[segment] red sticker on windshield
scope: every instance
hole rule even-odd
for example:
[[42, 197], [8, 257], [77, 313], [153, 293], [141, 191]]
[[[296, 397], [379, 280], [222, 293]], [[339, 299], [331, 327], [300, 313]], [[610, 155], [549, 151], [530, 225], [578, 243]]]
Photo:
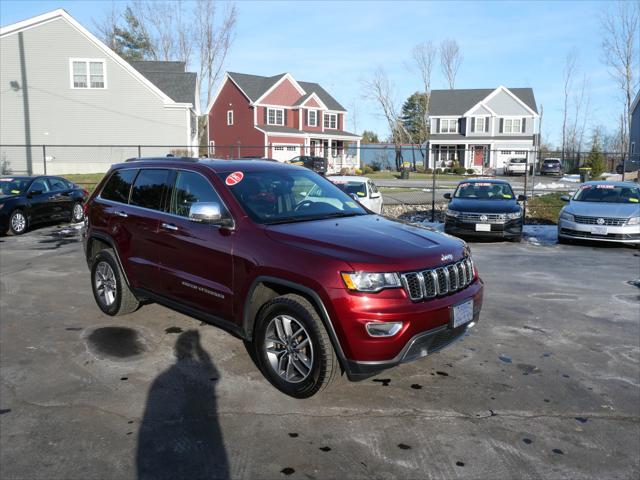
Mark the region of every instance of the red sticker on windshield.
[[243, 172], [238, 171], [230, 174], [226, 177], [225, 181], [226, 185], [231, 186], [235, 185], [242, 181], [242, 180], [244, 176]]

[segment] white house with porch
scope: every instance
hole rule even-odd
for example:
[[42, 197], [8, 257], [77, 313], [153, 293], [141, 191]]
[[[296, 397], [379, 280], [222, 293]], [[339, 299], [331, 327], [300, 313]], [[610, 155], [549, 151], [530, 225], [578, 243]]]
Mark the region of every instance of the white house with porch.
[[539, 133], [539, 116], [532, 88], [509, 88], [502, 86], [492, 89], [465, 89], [433, 90], [430, 97], [429, 114], [430, 133], [428, 142], [429, 150], [428, 164], [432, 168], [445, 168], [457, 165], [480, 172], [491, 170], [499, 174], [503, 173], [504, 165], [512, 158], [527, 158], [532, 165], [535, 160], [536, 139]]

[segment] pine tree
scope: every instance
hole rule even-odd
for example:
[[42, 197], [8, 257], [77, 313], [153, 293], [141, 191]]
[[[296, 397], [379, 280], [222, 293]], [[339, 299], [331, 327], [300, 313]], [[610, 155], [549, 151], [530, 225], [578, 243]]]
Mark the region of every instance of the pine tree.
[[605, 165], [604, 157], [603, 156], [600, 145], [600, 140], [599, 136], [596, 131], [593, 137], [592, 146], [589, 154], [585, 163], [587, 167], [591, 168], [591, 178], [597, 178], [601, 176], [604, 171]]
[[404, 127], [411, 137], [411, 142], [417, 144], [422, 144], [427, 140], [428, 134], [424, 118], [427, 102], [427, 96], [425, 93], [415, 92], [404, 102], [402, 109], [402, 120]]
[[153, 57], [153, 50], [151, 42], [147, 33], [142, 26], [140, 22], [133, 12], [130, 7], [127, 7], [122, 16], [126, 25], [122, 26], [114, 25], [111, 41], [111, 45], [115, 52], [128, 61], [137, 60], [142, 60]]

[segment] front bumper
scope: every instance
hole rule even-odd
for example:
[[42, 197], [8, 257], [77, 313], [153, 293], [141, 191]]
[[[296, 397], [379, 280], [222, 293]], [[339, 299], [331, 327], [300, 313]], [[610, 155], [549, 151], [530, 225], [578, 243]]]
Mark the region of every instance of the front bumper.
[[509, 238], [519, 238], [522, 234], [522, 219], [509, 220], [504, 223], [490, 223], [491, 231], [476, 231], [476, 223], [467, 222], [463, 222], [457, 219], [446, 217], [445, 222], [444, 229], [446, 233], [456, 236], [465, 237], [486, 237]]
[[600, 226], [588, 224], [583, 224], [562, 219], [558, 221], [558, 237], [562, 238], [612, 242], [635, 244], [640, 244], [640, 225], [610, 226], [606, 226], [606, 234], [600, 233], [594, 233], [595, 228]]
[[[347, 374], [351, 380], [358, 380], [405, 362], [416, 360], [443, 348], [461, 337], [470, 326], [478, 322], [482, 305], [483, 293], [483, 283], [478, 279], [464, 289], [452, 294], [423, 301], [413, 302], [407, 297], [403, 289], [392, 289], [373, 294], [341, 294], [336, 288], [333, 292], [332, 304], [337, 311], [332, 316], [345, 356]], [[403, 326], [399, 333], [391, 337], [372, 337], [366, 334], [365, 323], [376, 322], [403, 321]], [[472, 321], [455, 329], [452, 328], [452, 307], [473, 298], [473, 317]]]

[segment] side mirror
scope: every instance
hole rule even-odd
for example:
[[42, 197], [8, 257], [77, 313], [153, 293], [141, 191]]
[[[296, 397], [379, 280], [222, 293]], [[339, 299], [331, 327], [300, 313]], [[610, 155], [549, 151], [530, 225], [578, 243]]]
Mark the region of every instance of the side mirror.
[[562, 201], [569, 202], [571, 199], [572, 198], [568, 195], [563, 195], [560, 197]]
[[357, 202], [360, 203], [360, 197], [358, 197], [358, 195], [354, 193], [352, 193], [348, 195], [350, 196], [350, 197]]
[[443, 196], [445, 199], [450, 200], [452, 199], [452, 194], [450, 193], [445, 193]]
[[518, 195], [517, 200], [518, 201], [520, 202], [525, 201], [527, 200], [527, 196], [525, 195]]
[[37, 190], [32, 190], [28, 192], [28, 196], [29, 198], [40, 195], [44, 192], [43, 191], [39, 189]]
[[370, 198], [374, 199], [377, 198], [378, 198], [382, 195], [378, 192], [372, 192], [370, 196]]
[[201, 202], [192, 204], [189, 211], [189, 219], [194, 222], [212, 224], [219, 224], [223, 222], [220, 204], [215, 202]]

